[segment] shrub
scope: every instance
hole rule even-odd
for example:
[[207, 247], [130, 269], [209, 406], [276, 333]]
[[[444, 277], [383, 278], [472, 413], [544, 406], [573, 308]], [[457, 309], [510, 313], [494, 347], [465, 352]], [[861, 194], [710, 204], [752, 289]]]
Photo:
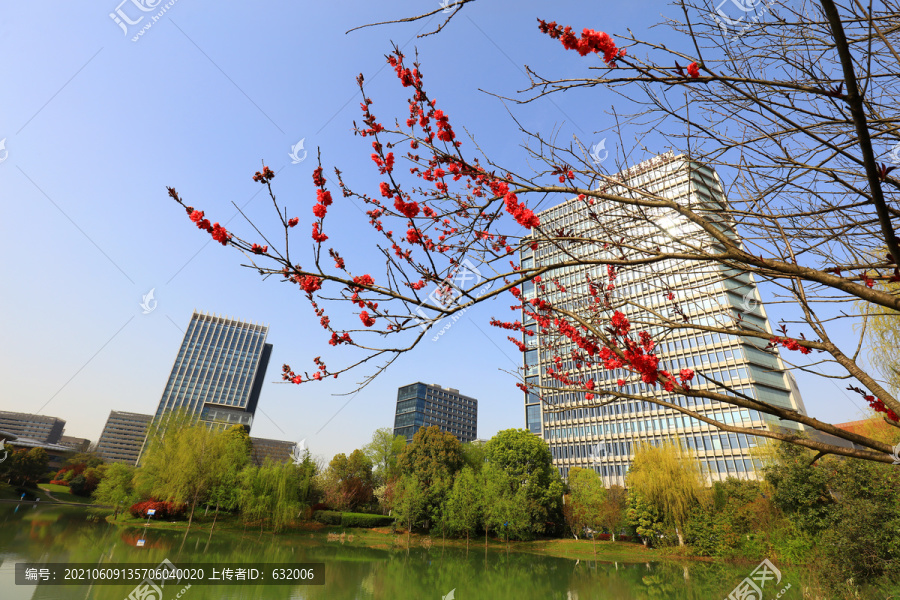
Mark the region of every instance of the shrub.
[[344, 527], [374, 528], [387, 526], [394, 522], [394, 518], [388, 516], [372, 514], [350, 513], [342, 513], [340, 524]]
[[328, 525], [341, 525], [341, 513], [337, 511], [321, 510], [313, 512], [313, 520]]
[[607, 533], [598, 533], [600, 534], [595, 534], [597, 538], [598, 539], [602, 541], [607, 541], [611, 540], [611, 534]]
[[130, 514], [135, 517], [147, 518], [147, 510], [152, 509], [156, 511], [153, 516], [160, 519], [180, 519], [184, 517], [186, 505], [176, 505], [173, 503], [154, 500], [148, 500], [132, 505], [129, 509]]

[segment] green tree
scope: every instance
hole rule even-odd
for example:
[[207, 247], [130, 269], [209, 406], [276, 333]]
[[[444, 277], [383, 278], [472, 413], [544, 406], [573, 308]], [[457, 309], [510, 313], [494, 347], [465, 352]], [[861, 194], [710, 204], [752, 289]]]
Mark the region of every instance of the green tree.
[[135, 473], [134, 467], [121, 463], [112, 463], [107, 466], [105, 475], [93, 493], [93, 498], [96, 503], [114, 506], [114, 519], [116, 519], [121, 509], [126, 509], [137, 500], [133, 482]]
[[467, 464], [456, 476], [453, 487], [448, 500], [447, 513], [449, 523], [452, 531], [465, 532], [468, 551], [470, 537], [476, 530], [480, 522], [482, 502], [482, 494], [479, 488], [476, 472]]
[[245, 523], [259, 521], [261, 532], [266, 523], [271, 525], [273, 533], [280, 531], [295, 519], [300, 507], [298, 498], [299, 474], [297, 467], [291, 463], [275, 463], [268, 459], [262, 466], [247, 465], [240, 473], [240, 496], [239, 505]]
[[45, 450], [41, 448], [22, 449], [14, 450], [7, 444], [6, 449], [9, 453], [6, 460], [1, 464], [5, 470], [5, 475], [11, 483], [33, 486], [47, 473], [49, 458]]
[[775, 443], [774, 448], [774, 455], [768, 464], [764, 466], [765, 479], [773, 489], [773, 502], [780, 510], [793, 519], [801, 530], [812, 535], [817, 535], [829, 525], [835, 503], [829, 491], [829, 471], [816, 463], [812, 463], [813, 453], [799, 446], [780, 443]]
[[407, 544], [409, 546], [411, 531], [428, 512], [428, 494], [422, 481], [414, 474], [403, 474], [398, 481], [395, 493], [394, 508], [398, 521], [406, 525], [407, 533]]
[[397, 475], [397, 466], [398, 458], [407, 444], [404, 436], [394, 435], [392, 428], [380, 428], [373, 433], [372, 440], [361, 449], [373, 466], [373, 473], [375, 481], [375, 485], [380, 486]]
[[325, 487], [326, 503], [338, 510], [349, 511], [354, 511], [371, 503], [373, 499], [374, 481], [371, 462], [361, 450], [357, 449], [352, 452], [349, 457], [342, 453], [335, 455], [326, 470], [324, 479]]
[[486, 461], [486, 442], [479, 440], [462, 444], [462, 451], [464, 464], [468, 466], [476, 472], [479, 472]]
[[601, 508], [606, 499], [606, 491], [599, 475], [592, 469], [573, 467], [569, 472], [568, 481], [569, 493], [565, 507], [565, 514], [567, 523], [576, 539], [581, 531], [586, 527], [594, 529], [595, 533], [592, 537], [594, 541], [594, 551], [596, 555], [596, 529], [600, 527], [601, 517]]
[[624, 487], [617, 485], [613, 485], [606, 490], [604, 502], [600, 505], [599, 520], [600, 525], [611, 534], [611, 539], [615, 541], [616, 531], [621, 528], [625, 520], [626, 500], [626, 493]]
[[643, 544], [648, 547], [652, 546], [657, 538], [662, 532], [665, 526], [660, 515], [659, 509], [639, 492], [634, 490], [630, 490], [627, 499], [627, 520], [635, 529], [637, 535], [641, 537]]
[[638, 446], [626, 480], [629, 489], [640, 495], [643, 500], [656, 508], [661, 519], [667, 525], [673, 527], [680, 545], [684, 545], [684, 526], [690, 516], [692, 509], [699, 500], [705, 485], [699, 469], [699, 464], [692, 452], [683, 447], [679, 440], [673, 442], [665, 441], [657, 445], [643, 443]]
[[213, 430], [193, 415], [179, 410], [166, 415], [158, 421], [159, 426], [153, 428], [142, 456], [137, 478], [137, 488], [146, 495], [190, 506], [188, 529], [190, 529], [197, 506], [211, 500], [228, 503], [233, 499], [229, 497], [229, 490], [237, 480], [236, 474], [249, 457], [246, 434], [236, 430], [222, 431]]
[[452, 489], [454, 478], [463, 465], [461, 444], [457, 438], [448, 432], [443, 432], [436, 425], [427, 428], [423, 427], [414, 435], [412, 442], [405, 447], [398, 458], [398, 470], [404, 475], [412, 475], [421, 483], [426, 497], [425, 518], [427, 527], [440, 521], [443, 505]]
[[540, 438], [523, 429], [511, 429], [498, 432], [486, 445], [485, 452], [488, 463], [496, 470], [502, 471], [506, 476], [504, 480], [507, 487], [501, 496], [506, 501], [518, 496], [521, 500], [517, 506], [524, 507], [530, 524], [522, 533], [528, 537], [545, 532], [547, 522], [562, 523], [562, 497], [565, 490], [557, 468], [553, 466], [549, 446]]

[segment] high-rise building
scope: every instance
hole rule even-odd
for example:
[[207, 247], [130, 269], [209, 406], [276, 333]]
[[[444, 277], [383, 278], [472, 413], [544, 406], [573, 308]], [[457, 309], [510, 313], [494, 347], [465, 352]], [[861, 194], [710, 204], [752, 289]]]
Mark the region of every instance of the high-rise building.
[[[564, 369], [596, 382], [598, 389], [619, 390], [634, 395], [653, 396], [689, 409], [726, 424], [755, 429], [799, 426], [754, 411], [707, 400], [683, 397], [643, 383], [630, 370], [604, 370], [601, 365], [578, 370], [570, 357], [576, 347], [567, 340], [539, 335], [535, 320], [525, 315], [522, 325], [537, 335], [523, 337], [525, 382], [535, 386], [525, 396], [525, 427], [548, 441], [555, 464], [565, 477], [572, 466], [595, 469], [607, 484], [622, 484], [639, 442], [655, 443], [676, 438], [696, 453], [703, 473], [711, 482], [729, 477], [755, 478], [757, 465], [749, 452], [758, 437], [725, 432], [671, 409], [644, 401], [616, 400], [602, 406], [586, 401], [585, 394], [563, 391], [564, 386], [546, 372], [559, 355]], [[677, 320], [681, 312], [694, 324], [727, 327], [739, 319], [766, 332], [772, 332], [752, 275], [713, 263], [667, 260], [616, 271], [610, 298], [633, 323], [640, 313], [642, 324], [633, 328], [646, 330], [657, 344], [654, 351], [660, 358], [659, 368], [675, 373], [686, 367], [702, 373], [691, 382], [693, 387], [734, 395], [710, 382], [705, 376], [749, 397], [802, 412], [802, 402], [786, 378], [784, 365], [777, 352], [765, 351], [766, 341], [687, 329], [674, 329], [650, 322], [647, 310], [637, 311], [628, 301]], [[574, 198], [539, 213], [543, 231], [569, 231], [573, 234], [600, 240], [599, 244], [540, 244], [535, 252], [526, 244], [521, 256], [522, 268], [561, 263], [579, 257], [590, 263], [567, 266], [542, 275], [543, 286], [529, 283], [521, 290], [526, 302], [537, 296], [561, 308], [577, 311], [591, 304], [589, 281], [609, 283], [610, 272], [602, 259], [622, 258], [614, 243], [604, 248], [601, 240], [634, 239], [672, 249], [673, 237], [713, 249], [717, 242], [689, 223], [645, 207], [639, 210], [615, 203]], [[727, 202], [717, 173], [711, 168], [670, 152], [639, 164], [611, 178], [604, 188], [609, 194], [628, 195], [637, 187], [702, 211], [721, 213]], [[724, 232], [736, 239], [733, 224], [721, 219]], [[621, 378], [628, 382], [622, 389], [616, 381]], [[550, 342], [562, 345], [549, 350]], [[548, 283], [557, 279], [562, 287]]]
[[117, 411], [111, 411], [95, 449], [98, 456], [107, 462], [119, 462], [135, 466], [142, 447], [148, 427], [152, 419], [152, 415]]
[[398, 389], [398, 396], [395, 416], [394, 435], [403, 435], [409, 443], [417, 431], [422, 427], [437, 426], [443, 431], [451, 433], [464, 443], [477, 439], [477, 400], [460, 394], [457, 389], [449, 388], [417, 382]]
[[243, 425], [249, 432], [257, 406], [272, 348], [266, 341], [268, 326], [194, 311], [155, 415], [156, 419], [171, 411], [178, 409], [197, 416], [211, 426], [223, 429], [233, 425]]
[[10, 432], [18, 436], [50, 444], [58, 444], [65, 428], [66, 421], [55, 417], [26, 413], [0, 411], [0, 430]]

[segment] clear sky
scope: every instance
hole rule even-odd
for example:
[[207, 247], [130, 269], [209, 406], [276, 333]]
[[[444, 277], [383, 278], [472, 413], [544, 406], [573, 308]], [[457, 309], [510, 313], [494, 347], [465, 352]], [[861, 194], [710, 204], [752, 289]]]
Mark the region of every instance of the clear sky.
[[[154, 412], [193, 309], [269, 324], [274, 351], [251, 436], [300, 441], [324, 458], [364, 445], [375, 428], [392, 426], [397, 387], [415, 381], [438, 383], [479, 399], [478, 437], [488, 438], [501, 429], [524, 426], [522, 400], [512, 375], [521, 358], [504, 333], [487, 326], [490, 316], [509, 317], [506, 300], [471, 309], [435, 343], [428, 339], [357, 396], [340, 396], [355, 387], [353, 378], [296, 386], [280, 384], [280, 365], [286, 362], [306, 370], [319, 354], [334, 365], [341, 361], [297, 287], [261, 279], [238, 252], [210, 242], [166, 195], [166, 185], [175, 187], [188, 202], [242, 235], [251, 233], [231, 202], [264, 227], [273, 225], [271, 203], [251, 177], [263, 160], [278, 173], [273, 183], [279, 200], [302, 219], [293, 251], [307, 264], [312, 250], [308, 236], [315, 193], [310, 177], [319, 148], [328, 174], [337, 165], [354, 186], [375, 191], [379, 178], [369, 158], [369, 141], [351, 135], [352, 120], [360, 120], [355, 76], [364, 72], [374, 111], [388, 121], [404, 116], [406, 95], [383, 59], [394, 40], [410, 55], [418, 48], [428, 92], [448, 114], [459, 134], [466, 127], [495, 160], [523, 166], [522, 137], [500, 100], [478, 90], [510, 95], [527, 86], [523, 65], [558, 76], [584, 74], [597, 57], [581, 58], [538, 32], [536, 18], [616, 33], [631, 29], [687, 51], [687, 41], [664, 29], [647, 30], [672, 8], [663, 2], [477, 2], [467, 7], [440, 35], [415, 40], [414, 35], [437, 21], [370, 28], [344, 35], [352, 26], [425, 12], [439, 2], [205, 2], [178, 0], [135, 42], [130, 38], [167, 3], [146, 14], [136, 8], [137, 0], [86, 3], [4, 3], [0, 9], [0, 137], [9, 155], [0, 150], [0, 232], [9, 249], [0, 269], [3, 355], [0, 365], [0, 409], [42, 413], [67, 420], [66, 434], [97, 440], [110, 410]], [[611, 134], [610, 106], [624, 99], [598, 88], [512, 108], [525, 127], [592, 144]], [[373, 239], [361, 211], [336, 195], [329, 240], [361, 268], [371, 253]], [[809, 413], [836, 423], [860, 417], [859, 404], [831, 384], [799, 377]], [[130, 20], [149, 15], [125, 34], [109, 15], [119, 8]], [[302, 138], [309, 157], [293, 165], [288, 152]], [[141, 299], [153, 288], [156, 310], [143, 315]]]

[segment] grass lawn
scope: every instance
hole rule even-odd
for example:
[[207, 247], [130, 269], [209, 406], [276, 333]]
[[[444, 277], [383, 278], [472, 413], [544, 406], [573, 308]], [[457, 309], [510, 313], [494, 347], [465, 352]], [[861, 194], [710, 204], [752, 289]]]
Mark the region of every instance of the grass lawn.
[[56, 499], [63, 502], [68, 502], [84, 504], [92, 504], [91, 498], [78, 496], [70, 493], [68, 486], [65, 486], [57, 484], [38, 484], [41, 489], [50, 493]]
[[[21, 495], [20, 493], [16, 492], [16, 488], [21, 486], [12, 486], [5, 483], [0, 483], [0, 499], [19, 500]], [[41, 499], [41, 502], [52, 501], [44, 491], [28, 488], [28, 491], [35, 496]]]

